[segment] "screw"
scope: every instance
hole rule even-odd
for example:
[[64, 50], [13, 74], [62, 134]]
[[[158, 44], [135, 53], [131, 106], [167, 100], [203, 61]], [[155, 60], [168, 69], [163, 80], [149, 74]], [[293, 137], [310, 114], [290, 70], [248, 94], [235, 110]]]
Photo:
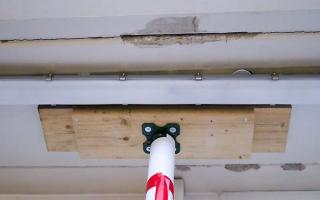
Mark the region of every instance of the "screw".
[[152, 127], [145, 127], [144, 131], [145, 129], [145, 132], [150, 133], [152, 129], [150, 128]]
[[146, 146], [146, 151], [149, 152], [151, 151], [151, 147], [149, 145], [147, 148]]
[[126, 73], [122, 73], [119, 77], [119, 80], [122, 81], [126, 81], [127, 79], [127, 74]]
[[175, 127], [172, 127], [168, 130], [172, 133], [175, 133], [177, 131]]
[[45, 76], [45, 81], [52, 81], [53, 79], [53, 74], [49, 74]]
[[278, 81], [280, 78], [278, 74], [276, 73], [272, 73], [271, 76], [271, 80], [276, 81]]
[[193, 79], [197, 81], [202, 81], [203, 79], [203, 77], [201, 73], [199, 72], [194, 75]]

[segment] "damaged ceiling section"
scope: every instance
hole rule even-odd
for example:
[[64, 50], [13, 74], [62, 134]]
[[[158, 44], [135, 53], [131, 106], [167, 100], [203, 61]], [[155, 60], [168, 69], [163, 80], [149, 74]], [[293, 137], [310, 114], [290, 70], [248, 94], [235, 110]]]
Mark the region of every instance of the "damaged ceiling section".
[[273, 73], [290, 74], [310, 74], [319, 73], [320, 53], [319, 45], [320, 33], [316, 32], [308, 33], [301, 32], [297, 33], [228, 33], [218, 34], [214, 33], [208, 34], [158, 35], [126, 35], [109, 38], [58, 39], [45, 40], [41, 39], [31, 40], [16, 40], [2, 41], [0, 45], [0, 75], [22, 75], [67, 74], [119, 74], [124, 72], [133, 74], [150, 73], [176, 74], [183, 73], [190, 73], [194, 74], [198, 72], [209, 74], [231, 74], [239, 69], [246, 69], [251, 71], [255, 74]]
[[[206, 1], [195, 7], [191, 5], [180, 6], [178, 1], [163, 1], [155, 5], [143, 0], [143, 6], [138, 7], [123, 1], [119, 1], [115, 4], [110, 0], [99, 4], [99, 9], [86, 10], [97, 3], [98, 6], [98, 0], [83, 3], [74, 8], [71, 0], [68, 4], [52, 3], [43, 1], [33, 8], [32, 0], [29, 5], [20, 0], [10, 2], [3, 0], [0, 10], [0, 75], [19, 75], [70, 74], [147, 73], [162, 73], [166, 74], [195, 73], [231, 74], [239, 69], [247, 69], [256, 74], [268, 73], [295, 74], [308, 74], [319, 73], [320, 54], [319, 45], [320, 38], [319, 3], [312, 1], [284, 1], [280, 3], [276, 1], [260, 2], [256, 5], [254, 0], [247, 0], [237, 4], [233, 0], [225, 1]], [[55, 9], [47, 9], [48, 4]]]

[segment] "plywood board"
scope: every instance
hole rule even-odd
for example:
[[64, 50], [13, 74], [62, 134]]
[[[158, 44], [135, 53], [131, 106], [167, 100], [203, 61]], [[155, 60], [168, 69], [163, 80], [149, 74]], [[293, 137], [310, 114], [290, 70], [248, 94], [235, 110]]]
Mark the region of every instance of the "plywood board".
[[39, 113], [42, 124], [42, 127], [45, 138], [48, 151], [66, 152], [71, 151], [77, 151], [75, 138], [74, 137], [74, 132], [72, 119], [72, 115], [73, 109], [71, 108], [56, 108], [58, 109], [42, 108], [44, 109], [39, 109]]
[[266, 108], [258, 107], [254, 108], [255, 116], [255, 126], [254, 135], [253, 152], [284, 152], [286, 148], [288, 132], [290, 117], [291, 111], [291, 107], [276, 108], [278, 107], [270, 107]]
[[254, 125], [254, 113], [252, 108], [229, 109], [225, 108], [201, 107], [120, 107], [98, 108], [75, 108], [72, 115], [78, 150], [82, 158], [103, 159], [133, 159], [146, 158], [147, 156], [142, 150], [142, 144], [145, 139], [141, 132], [141, 127], [144, 122], [154, 123], [160, 126], [170, 123], [179, 123], [181, 130], [181, 135], [177, 138], [181, 145], [181, 151], [178, 155], [179, 158], [194, 159], [206, 158], [210, 159], [219, 158], [228, 158], [237, 159], [248, 158], [252, 151], [252, 145]]
[[[207, 114], [215, 110], [221, 114], [223, 109], [211, 106], [205, 108], [197, 106], [190, 110], [187, 110], [193, 107], [175, 107], [174, 110], [171, 106], [170, 112], [166, 113], [167, 109], [164, 107], [150, 107], [140, 106], [139, 108], [121, 107], [97, 107], [93, 106], [85, 108], [81, 107], [58, 108], [60, 107], [39, 108], [40, 115], [48, 150], [62, 152], [73, 151], [78, 152], [77, 142], [81, 144], [81, 156], [84, 158], [104, 158], [112, 156], [114, 150], [123, 154], [123, 146], [129, 145], [129, 149], [140, 152], [141, 149], [135, 149], [136, 146], [142, 146], [143, 138], [141, 138], [141, 129], [138, 133], [131, 125], [143, 121], [145, 116], [149, 118], [144, 121], [149, 122], [155, 122], [161, 125], [171, 120], [176, 120], [180, 125], [182, 121], [187, 124], [188, 130], [192, 130], [193, 135], [199, 134], [199, 127], [204, 126], [208, 117]], [[286, 147], [291, 108], [290, 106], [257, 106], [253, 108], [254, 110], [255, 119], [254, 121], [253, 152], [284, 152]], [[187, 142], [195, 147], [202, 144], [209, 144], [217, 139], [219, 135], [215, 135], [214, 140], [201, 140], [197, 139], [191, 143], [186, 139], [179, 136], [182, 142]], [[113, 146], [115, 141], [117, 142], [117, 148], [112, 146], [113, 150], [107, 153], [103, 145], [107, 144]], [[209, 122], [206, 129], [222, 127], [220, 123], [213, 125]], [[98, 132], [111, 135], [108, 137], [104, 136], [102, 137], [95, 135]], [[207, 117], [202, 116], [205, 120], [200, 123], [198, 117], [204, 113]], [[90, 140], [85, 139], [91, 131], [95, 131]], [[235, 111], [232, 107], [227, 109], [227, 113]], [[75, 128], [80, 131], [79, 135], [75, 136]], [[239, 107], [235, 110], [247, 109], [250, 107]], [[113, 131], [105, 132], [106, 127]], [[76, 120], [78, 120], [76, 128], [74, 125]], [[85, 115], [90, 113], [90, 119]], [[113, 158], [123, 158], [117, 155]], [[90, 144], [95, 148], [91, 150]], [[144, 112], [142, 113], [138, 112], [137, 109]], [[72, 115], [74, 115], [74, 121], [72, 121]], [[176, 108], [181, 111], [176, 112]], [[124, 133], [129, 131], [129, 135]], [[96, 146], [101, 143], [101, 147]], [[189, 123], [185, 122], [188, 118]]]

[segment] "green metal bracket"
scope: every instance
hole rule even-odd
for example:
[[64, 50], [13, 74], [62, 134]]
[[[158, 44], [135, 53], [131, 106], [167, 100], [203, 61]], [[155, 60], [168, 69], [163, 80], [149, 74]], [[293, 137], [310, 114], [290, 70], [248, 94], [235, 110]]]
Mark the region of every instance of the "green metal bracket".
[[176, 139], [177, 136], [180, 135], [180, 128], [179, 124], [173, 123], [166, 124], [165, 126], [161, 127], [158, 126], [153, 123], [146, 123], [142, 124], [142, 134], [146, 137], [146, 141], [143, 144], [143, 149], [145, 153], [149, 154], [152, 142], [161, 137], [166, 137], [168, 133], [175, 141], [175, 146], [176, 150], [175, 152], [176, 154], [180, 152], [180, 143], [177, 142]]

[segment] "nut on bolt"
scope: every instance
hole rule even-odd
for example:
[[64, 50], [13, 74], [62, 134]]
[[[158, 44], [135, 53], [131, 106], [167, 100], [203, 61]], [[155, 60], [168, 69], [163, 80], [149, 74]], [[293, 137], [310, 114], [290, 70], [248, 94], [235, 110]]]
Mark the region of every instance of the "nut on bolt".
[[122, 73], [119, 77], [119, 80], [122, 81], [126, 81], [127, 79], [127, 74], [126, 73]]
[[203, 77], [201, 73], [199, 72], [194, 75], [193, 79], [197, 81], [202, 81], [203, 79]]
[[274, 73], [271, 74], [271, 80], [276, 81], [278, 81], [280, 79], [279, 74], [278, 74], [274, 72]]
[[172, 133], [176, 133], [177, 129], [174, 127], [170, 127], [169, 131]]
[[147, 127], [149, 126], [145, 127], [145, 132], [150, 133], [152, 129], [150, 128], [152, 127]]
[[49, 74], [45, 76], [45, 81], [52, 81], [54, 76], [53, 74]]

